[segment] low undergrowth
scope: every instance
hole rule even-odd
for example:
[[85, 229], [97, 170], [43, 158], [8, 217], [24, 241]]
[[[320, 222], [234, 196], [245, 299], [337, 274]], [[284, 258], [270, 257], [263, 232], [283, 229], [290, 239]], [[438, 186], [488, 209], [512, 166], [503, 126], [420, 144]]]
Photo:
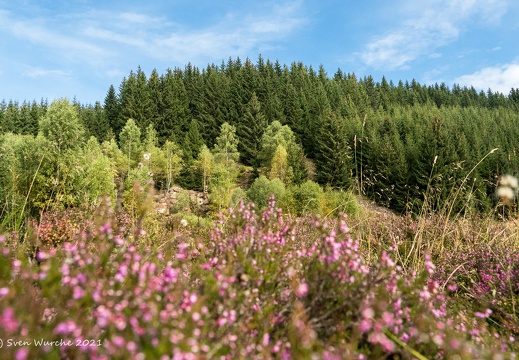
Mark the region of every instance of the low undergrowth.
[[513, 233], [507, 232], [508, 246], [496, 247], [498, 234], [490, 243], [479, 221], [473, 224], [459, 222], [459, 228], [445, 229], [444, 222], [431, 219], [426, 223], [408, 218], [384, 218], [370, 215], [362, 219], [306, 217], [297, 219], [284, 215], [272, 199], [264, 212], [257, 212], [252, 204], [243, 204], [219, 217], [210, 228], [172, 218], [167, 221], [153, 216], [143, 217], [133, 224], [107, 202], [90, 216], [79, 219], [72, 214], [46, 215], [25, 243], [14, 242], [15, 236], [1, 236], [0, 273], [0, 338], [5, 342], [0, 352], [8, 358], [168, 359], [259, 358], [387, 359], [480, 358], [512, 357], [517, 348], [517, 256]]

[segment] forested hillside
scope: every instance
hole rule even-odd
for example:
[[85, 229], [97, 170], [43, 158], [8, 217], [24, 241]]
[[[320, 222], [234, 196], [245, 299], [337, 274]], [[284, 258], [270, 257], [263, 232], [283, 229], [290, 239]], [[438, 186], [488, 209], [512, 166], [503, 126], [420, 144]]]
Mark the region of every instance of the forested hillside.
[[[42, 147], [53, 136], [35, 137], [39, 132], [45, 134], [45, 123], [51, 130], [60, 121], [48, 116], [53, 104], [2, 102], [0, 106], [1, 151], [4, 160], [10, 154], [26, 165], [25, 187], [21, 187], [18, 196], [25, 197], [24, 191], [40, 191], [41, 202], [50, 197], [38, 182], [38, 176], [66, 167], [68, 177], [73, 176], [73, 165], [58, 164], [67, 147], [86, 154], [91, 151], [90, 159], [83, 162], [102, 166], [101, 154], [113, 163], [111, 167], [123, 182], [133, 171], [133, 178], [147, 179], [141, 168], [147, 167], [157, 187], [165, 188], [176, 182], [187, 188], [207, 189], [211, 178], [213, 192], [225, 185], [230, 192], [241, 180], [250, 185], [252, 178], [263, 175], [271, 180], [278, 179], [286, 186], [298, 186], [310, 179], [330, 189], [352, 189], [399, 212], [420, 210], [425, 197], [432, 208], [441, 208], [447, 199], [455, 205], [453, 209], [487, 209], [492, 203], [498, 175], [518, 171], [517, 142], [519, 135], [519, 89], [512, 89], [509, 94], [477, 92], [474, 88], [449, 87], [444, 84], [422, 85], [415, 81], [394, 83], [339, 71], [330, 76], [322, 66], [316, 70], [301, 63], [283, 65], [260, 58], [255, 62], [238, 59], [200, 69], [189, 64], [184, 68], [146, 74], [139, 68], [123, 79], [118, 88], [110, 86], [104, 101], [91, 105], [72, 103], [77, 112], [77, 130], [64, 147], [58, 143], [55, 165], [48, 167], [36, 157], [27, 158], [27, 154]], [[5, 173], [10, 165], [2, 161], [3, 196], [12, 182]], [[204, 157], [224, 156], [218, 169], [203, 163]], [[240, 164], [252, 167], [249, 175], [242, 169], [231, 170], [238, 159]], [[101, 188], [102, 181], [98, 179], [88, 184]], [[17, 154], [17, 145], [26, 155]], [[56, 183], [65, 184], [64, 179], [55, 179]], [[56, 140], [62, 141], [60, 134], [55, 134]], [[234, 165], [229, 167], [229, 153]]]

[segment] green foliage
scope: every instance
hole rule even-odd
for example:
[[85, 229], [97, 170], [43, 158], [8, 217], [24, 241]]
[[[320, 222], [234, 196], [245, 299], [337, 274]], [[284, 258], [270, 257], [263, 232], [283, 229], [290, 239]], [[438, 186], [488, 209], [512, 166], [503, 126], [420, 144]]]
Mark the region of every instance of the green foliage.
[[237, 133], [239, 140], [238, 148], [243, 161], [245, 164], [253, 166], [255, 170], [259, 168], [261, 161], [259, 156], [261, 147], [261, 139], [267, 125], [267, 120], [265, 116], [262, 112], [260, 103], [255, 93], [253, 93], [250, 101], [246, 107], [243, 120], [238, 124]]
[[236, 204], [239, 199], [244, 199], [245, 197], [242, 190], [236, 187], [236, 171], [232, 168], [227, 167], [221, 163], [216, 163], [213, 167], [209, 185], [210, 199], [210, 207], [214, 215]]
[[95, 137], [91, 137], [83, 149], [83, 157], [81, 166], [85, 170], [82, 182], [79, 187], [87, 204], [98, 204], [98, 201], [104, 196], [109, 196], [114, 202], [115, 196], [114, 180], [116, 173], [114, 164], [108, 156], [104, 155], [101, 147]]
[[189, 122], [191, 118], [191, 112], [189, 108], [189, 100], [185, 86], [182, 77], [182, 73], [177, 69], [174, 71], [168, 69], [165, 75], [161, 78], [162, 92], [161, 91], [162, 101], [159, 107], [159, 112], [157, 120], [155, 124], [158, 133], [159, 143], [161, 146], [167, 141], [179, 141], [183, 139], [184, 135], [188, 128]]
[[293, 176], [291, 167], [289, 166], [288, 159], [288, 155], [286, 150], [284, 146], [280, 144], [276, 149], [271, 160], [271, 165], [270, 170], [268, 173], [268, 178], [272, 180], [276, 178], [281, 180], [284, 184], [289, 184]]
[[319, 213], [321, 205], [320, 202], [323, 195], [323, 189], [316, 183], [308, 179], [306, 182], [298, 186], [295, 186], [292, 190], [292, 195], [295, 201], [296, 209], [296, 213], [299, 217], [308, 213]]
[[[307, 179], [308, 175], [306, 167], [304, 154], [301, 146], [296, 142], [296, 138], [292, 130], [287, 125], [283, 125], [278, 121], [273, 121], [265, 130], [261, 140], [261, 150], [258, 156], [262, 165], [265, 169], [270, 178], [276, 177], [275, 173], [271, 174], [274, 167], [274, 158], [277, 152], [276, 166], [277, 170], [282, 170], [282, 181], [287, 184], [292, 181], [298, 185]], [[286, 163], [282, 166], [280, 161]]]
[[169, 191], [169, 189], [179, 174], [182, 168], [181, 164], [182, 160], [182, 152], [179, 148], [177, 144], [168, 140], [163, 147], [163, 155], [164, 163], [162, 167], [164, 171], [166, 183], [165, 189]]
[[204, 144], [204, 141], [200, 133], [199, 129], [199, 125], [198, 120], [192, 119], [189, 125], [188, 131], [187, 131], [182, 148], [184, 153], [184, 158], [187, 163], [192, 162], [196, 158], [200, 151], [200, 150]]
[[321, 194], [320, 199], [320, 213], [325, 216], [329, 216], [332, 215], [336, 217], [342, 214], [346, 214], [350, 216], [357, 216], [361, 214], [362, 208], [353, 192], [351, 190], [349, 191], [326, 189], [326, 191]]
[[142, 153], [141, 132], [139, 128], [136, 124], [134, 120], [131, 118], [128, 119], [119, 136], [120, 148], [127, 160], [129, 166], [128, 171], [136, 166], [140, 162]]
[[157, 187], [169, 189], [173, 180], [178, 174], [180, 170], [180, 165], [181, 157], [175, 152], [178, 152], [178, 148], [175, 143], [167, 142], [161, 149], [158, 144], [158, 137], [153, 125], [149, 124], [146, 130], [143, 146], [144, 153], [141, 162], [149, 168], [152, 174], [152, 177]]
[[133, 220], [142, 216], [142, 210], [148, 197], [149, 192], [153, 187], [151, 180], [151, 172], [147, 166], [143, 165], [133, 169], [129, 172], [124, 182], [123, 205]]
[[[81, 105], [63, 100], [47, 103], [4, 101], [0, 102], [0, 132], [35, 136], [39, 131], [49, 142], [47, 164], [41, 164], [45, 179], [34, 183], [50, 191], [46, 203], [57, 194], [77, 188], [79, 160], [66, 151], [77, 152], [91, 135], [101, 141], [124, 138], [123, 128], [131, 117], [144, 142], [148, 127], [153, 124], [156, 133], [153, 147], [142, 152], [152, 154], [150, 166], [158, 187], [167, 188], [174, 178], [186, 188], [203, 188], [192, 166], [203, 143], [213, 150], [218, 162], [224, 157], [227, 164], [239, 155], [241, 163], [253, 167], [253, 176], [270, 175], [272, 159], [279, 145], [285, 147], [290, 176], [286, 183], [303, 184], [309, 177], [308, 157], [316, 169], [311, 178], [321, 184], [344, 189], [357, 185], [362, 194], [399, 212], [420, 212], [424, 207], [437, 212], [448, 207], [455, 214], [471, 211], [488, 211], [495, 203], [492, 197], [497, 177], [505, 172], [519, 173], [519, 150], [516, 145], [518, 114], [518, 89], [512, 89], [509, 95], [466, 87], [400, 81], [396, 84], [383, 78], [378, 82], [371, 76], [360, 78], [339, 70], [331, 78], [321, 65], [317, 70], [298, 62], [286, 65], [260, 58], [255, 62], [237, 59], [200, 69], [190, 64], [183, 69], [168, 69], [163, 76], [153, 70], [148, 78], [139, 67], [123, 79], [118, 89], [110, 85], [103, 103]], [[144, 159], [136, 148], [128, 149], [125, 144], [120, 147], [126, 157], [126, 165], [110, 155], [121, 178]], [[167, 141], [178, 144], [183, 163], [181, 174], [175, 174], [178, 163], [166, 170], [167, 156], [162, 152]], [[488, 158], [484, 156], [495, 147], [500, 150]], [[470, 171], [472, 180], [464, 179]]]
[[214, 153], [216, 161], [224, 162], [226, 167], [233, 166], [232, 162], [234, 163], [238, 161], [239, 157], [238, 146], [238, 140], [236, 137], [236, 128], [225, 121], [220, 128], [220, 135], [216, 138], [216, 142], [214, 148]]
[[210, 178], [213, 171], [213, 156], [209, 149], [208, 149], [206, 145], [202, 145], [196, 161], [195, 166], [199, 169], [202, 176], [202, 187], [205, 193], [208, 191], [209, 182], [209, 178]]
[[78, 112], [75, 106], [70, 103], [67, 99], [60, 99], [52, 102], [44, 117], [39, 120], [39, 129], [43, 136], [48, 139], [51, 145], [51, 149], [58, 155], [70, 150], [74, 150], [81, 146], [84, 130], [80, 121]]
[[349, 140], [345, 128], [346, 124], [345, 120], [334, 113], [330, 111], [326, 115], [320, 117], [321, 127], [317, 134], [316, 151], [315, 159], [316, 161], [317, 179], [320, 184], [327, 185], [335, 188], [346, 189], [351, 186], [352, 182], [351, 176], [352, 168]]
[[128, 158], [119, 148], [114, 138], [104, 141], [101, 145], [102, 150], [103, 154], [109, 158], [113, 165], [117, 175], [121, 176], [120, 175], [128, 171], [129, 165]]
[[188, 131], [185, 136], [184, 143], [182, 144], [183, 158], [183, 168], [178, 178], [178, 181], [181, 186], [188, 189], [201, 189], [202, 185], [202, 176], [200, 176], [195, 169], [196, 167], [194, 163], [204, 143], [204, 142], [199, 130], [199, 124], [197, 120], [193, 119], [190, 123]]
[[268, 206], [269, 198], [272, 196], [279, 201], [285, 194], [285, 187], [282, 181], [276, 178], [277, 179], [270, 180], [261, 174], [253, 183], [247, 192], [248, 198], [255, 204], [258, 209], [264, 209]]
[[104, 107], [105, 117], [111, 129], [115, 134], [119, 134], [125, 124], [127, 119], [123, 121], [121, 120], [120, 111], [120, 104], [113, 85], [110, 85], [109, 89], [106, 96], [104, 100]]

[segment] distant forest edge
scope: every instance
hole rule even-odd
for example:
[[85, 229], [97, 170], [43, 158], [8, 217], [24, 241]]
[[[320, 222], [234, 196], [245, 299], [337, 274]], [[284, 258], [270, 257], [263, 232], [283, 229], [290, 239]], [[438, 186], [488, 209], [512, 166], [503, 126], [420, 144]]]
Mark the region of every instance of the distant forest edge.
[[[210, 65], [203, 69], [188, 64], [184, 69], [176, 68], [160, 74], [155, 70], [148, 76], [139, 68], [124, 78], [117, 89], [111, 85], [103, 102], [85, 105], [74, 101], [82, 131], [78, 141], [85, 144], [94, 136], [100, 145], [114, 139], [121, 147], [121, 134], [131, 118], [138, 129], [143, 144], [153, 131], [159, 148], [176, 144], [181, 158], [182, 167], [175, 181], [188, 188], [204, 188], [203, 178], [194, 178], [190, 168], [204, 147], [214, 149], [225, 123], [235, 129], [240, 163], [252, 167], [252, 177], [266, 174], [265, 163], [272, 167], [273, 158], [264, 159], [265, 131], [276, 132], [267, 135], [273, 137], [285, 131], [283, 147], [289, 147], [285, 153], [274, 154], [287, 157], [291, 173], [287, 182], [298, 186], [309, 179], [332, 189], [353, 189], [380, 204], [401, 212], [410, 211], [419, 212], [426, 198], [431, 209], [441, 209], [448, 201], [453, 211], [464, 210], [488, 211], [495, 203], [494, 194], [499, 175], [507, 173], [516, 174], [519, 169], [519, 89], [512, 89], [508, 95], [458, 86], [449, 87], [444, 84], [422, 85], [415, 81], [395, 84], [384, 79], [377, 83], [371, 76], [360, 78], [340, 70], [330, 77], [322, 66], [316, 70], [301, 63], [293, 63], [289, 66], [265, 60], [260, 56], [255, 63], [250, 60], [231, 59], [219, 66]], [[0, 103], [0, 132], [17, 134], [35, 137], [41, 130], [41, 118], [47, 118], [48, 102]], [[5, 153], [6, 140], [0, 141]], [[156, 185], [164, 188], [165, 182]]]

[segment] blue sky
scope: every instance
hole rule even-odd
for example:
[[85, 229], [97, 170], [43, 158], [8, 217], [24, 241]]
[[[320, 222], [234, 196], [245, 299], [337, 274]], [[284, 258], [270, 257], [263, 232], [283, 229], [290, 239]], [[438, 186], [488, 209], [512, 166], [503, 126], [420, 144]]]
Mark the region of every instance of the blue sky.
[[377, 82], [384, 76], [395, 82], [415, 79], [423, 84], [446, 83], [449, 87], [455, 84], [473, 86], [478, 89], [499, 91], [507, 95], [512, 87], [519, 89], [519, 0], [396, 0], [334, 1], [330, 0], [268, 1], [227, 0], [125, 1], [0, 0], [0, 99], [21, 101], [45, 98], [51, 101], [60, 97], [75, 98], [82, 103], [103, 102], [110, 84], [118, 87], [122, 79], [139, 66], [148, 75], [155, 68], [161, 75], [168, 68], [183, 67], [189, 62], [198, 67], [225, 62], [231, 57], [250, 58], [255, 62], [260, 54], [265, 58], [285, 64], [298, 60], [316, 69], [322, 64], [330, 77], [339, 69], [360, 76], [372, 75]]

